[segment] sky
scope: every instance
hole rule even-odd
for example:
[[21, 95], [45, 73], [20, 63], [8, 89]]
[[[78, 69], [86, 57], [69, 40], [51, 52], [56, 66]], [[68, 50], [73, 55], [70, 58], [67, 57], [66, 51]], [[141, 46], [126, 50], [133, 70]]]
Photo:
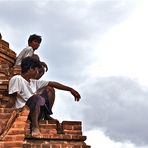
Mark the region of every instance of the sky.
[[81, 102], [75, 102], [73, 96], [67, 92], [56, 90], [56, 100], [53, 109], [53, 116], [61, 121], [69, 120], [76, 121], [82, 121], [83, 133], [87, 137], [86, 144], [94, 148], [147, 148], [148, 146], [148, 88], [148, 72], [147, 68], [148, 58], [148, 46], [147, 42], [148, 34], [148, 0], [44, 0], [40, 1], [36, 0], [0, 0], [0, 31], [4, 40], [10, 43], [10, 48], [18, 54], [21, 50], [27, 46], [27, 41], [30, 34], [37, 34], [41, 35], [43, 40], [39, 48], [36, 53], [40, 55], [42, 61], [45, 61], [48, 65], [49, 69], [42, 79], [56, 81], [71, 86], [81, 93]]

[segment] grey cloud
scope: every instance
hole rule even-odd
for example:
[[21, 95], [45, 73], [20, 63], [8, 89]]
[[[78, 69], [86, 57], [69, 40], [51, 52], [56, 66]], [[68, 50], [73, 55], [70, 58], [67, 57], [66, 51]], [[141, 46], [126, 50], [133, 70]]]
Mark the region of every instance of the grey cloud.
[[116, 141], [130, 141], [138, 145], [148, 144], [147, 126], [148, 124], [148, 110], [147, 112], [148, 104], [148, 88], [144, 88], [137, 82], [128, 78], [122, 77], [108, 77], [104, 78], [99, 78], [94, 81], [87, 83], [82, 88], [83, 99], [79, 105], [79, 109], [77, 111], [73, 116], [81, 116], [83, 119], [86, 125], [85, 125], [87, 129], [100, 128], [104, 130], [106, 135], [107, 135], [112, 139]]
[[[84, 72], [87, 66], [93, 62], [94, 62], [93, 56], [91, 54], [94, 49], [92, 49], [91, 44], [92, 40], [99, 39], [103, 33], [120, 21], [128, 14], [130, 14], [130, 10], [132, 10], [135, 5], [130, 6], [128, 2], [124, 5], [120, 5], [121, 1], [96, 1], [92, 2], [88, 5], [85, 1], [75, 1], [70, 2], [65, 0], [61, 1], [45, 1], [41, 2], [35, 1], [15, 1], [15, 0], [11, 2], [5, 1], [0, 2], [0, 15], [1, 19], [0, 22], [1, 26], [5, 29], [4, 35], [7, 34], [9, 41], [12, 45], [11, 45], [17, 53], [27, 44], [27, 39], [30, 34], [34, 33], [41, 34], [43, 38], [43, 43], [38, 51], [49, 66], [52, 71], [49, 71], [52, 78], [59, 79], [67, 79], [67, 81], [76, 80], [80, 82], [86, 79], [87, 75], [85, 76]], [[129, 5], [130, 7], [126, 7]]]
[[24, 1], [0, 1], [0, 8], [1, 14], [0, 12], [1, 22], [2, 20], [4, 24], [5, 23], [11, 27], [14, 27], [11, 29], [17, 30], [17, 28], [20, 32], [20, 30], [23, 31], [22, 28], [24, 28], [24, 27], [28, 29], [29, 29], [30, 23], [35, 21], [34, 20], [39, 16], [36, 16], [36, 13], [33, 8], [35, 7], [35, 2], [33, 2], [33, 1], [29, 3], [30, 2]]
[[[97, 37], [98, 38], [108, 29], [123, 18], [126, 14], [127, 9], [126, 7], [121, 9], [118, 6], [118, 10], [114, 7], [120, 3], [118, 1], [110, 2], [106, 1], [104, 2], [100, 1], [94, 3], [90, 6], [88, 6], [84, 3], [58, 3], [50, 5], [50, 9], [48, 9], [46, 15], [46, 19], [50, 18], [50, 21], [43, 23], [45, 29], [46, 29], [48, 25], [50, 29], [46, 31], [45, 38], [49, 38], [49, 44], [47, 44], [49, 50], [46, 54], [50, 60], [51, 69], [55, 71], [53, 71], [54, 76], [58, 76], [60, 72], [61, 78], [74, 79], [80, 80], [85, 78], [84, 74], [80, 74], [88, 65], [88, 63], [93, 63], [93, 57], [90, 56], [93, 51], [92, 47], [88, 43]], [[88, 46], [83, 47], [82, 44], [88, 44]], [[109, 17], [113, 19], [107, 19], [106, 16], [111, 16]], [[105, 7], [107, 11], [102, 10]], [[78, 44], [73, 44], [74, 42], [78, 42]], [[41, 21], [44, 22], [46, 20]]]

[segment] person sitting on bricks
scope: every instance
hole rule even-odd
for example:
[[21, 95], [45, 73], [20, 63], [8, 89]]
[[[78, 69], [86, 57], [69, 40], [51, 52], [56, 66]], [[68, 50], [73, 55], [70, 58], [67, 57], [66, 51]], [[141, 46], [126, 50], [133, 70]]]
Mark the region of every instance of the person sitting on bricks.
[[29, 56], [34, 58], [40, 61], [41, 65], [41, 68], [39, 68], [38, 73], [36, 77], [36, 79], [40, 79], [43, 75], [45, 72], [46, 71], [48, 71], [48, 67], [46, 63], [45, 62], [41, 62], [40, 59], [38, 55], [34, 53], [39, 47], [41, 43], [42, 39], [41, 36], [34, 34], [33, 34], [29, 36], [28, 41], [28, 46], [21, 51], [17, 57], [15, 63], [14, 68], [18, 68], [19, 65], [20, 67], [23, 58], [24, 58]]
[[81, 97], [79, 93], [74, 89], [68, 86], [61, 84], [57, 82], [51, 81], [37, 80], [36, 77], [38, 73], [38, 69], [42, 66], [41, 65], [39, 61], [31, 57], [27, 57], [22, 60], [21, 67], [22, 72], [21, 75], [15, 75], [10, 79], [9, 84], [9, 94], [11, 99], [10, 100], [6, 107], [8, 107], [21, 108], [26, 105], [30, 108], [30, 112], [28, 117], [31, 122], [31, 131], [32, 136], [40, 136], [41, 134], [39, 128], [39, 120], [42, 119], [55, 120], [50, 116], [52, 113], [52, 109], [55, 99], [55, 89], [59, 89], [61, 90], [68, 91], [74, 96], [75, 100], [75, 101], [79, 101]]

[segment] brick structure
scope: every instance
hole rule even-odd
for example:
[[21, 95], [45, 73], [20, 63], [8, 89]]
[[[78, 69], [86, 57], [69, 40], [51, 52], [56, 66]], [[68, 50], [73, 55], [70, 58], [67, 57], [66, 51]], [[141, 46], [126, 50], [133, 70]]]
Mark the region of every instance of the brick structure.
[[0, 148], [11, 148], [16, 147], [14, 148], [19, 148], [23, 147], [25, 136], [25, 131], [26, 123], [29, 112], [29, 110], [27, 106], [24, 107], [24, 108], [20, 110], [16, 110], [9, 108], [0, 108], [0, 113], [4, 119], [0, 118], [1, 126], [0, 143]]
[[0, 105], [1, 105], [5, 104], [8, 100], [8, 95], [7, 91], [8, 83], [9, 80], [12, 75], [13, 67], [15, 61], [16, 55], [16, 53], [9, 48], [9, 43], [1, 39], [0, 40]]
[[0, 148], [55, 148], [89, 148], [91, 147], [85, 144], [86, 136], [83, 136], [82, 131], [82, 125], [81, 121], [64, 121], [61, 123], [55, 121], [49, 120], [43, 120], [39, 122], [40, 130], [42, 135], [41, 137], [33, 138], [30, 133], [30, 122], [27, 120], [29, 112], [29, 107], [25, 106], [21, 109], [5, 108], [6, 103], [9, 101], [8, 90], [8, 84], [9, 80], [14, 74], [19, 73], [20, 73], [20, 69], [16, 67], [14, 68], [13, 66], [15, 61], [16, 55], [16, 53], [9, 48], [9, 43], [5, 41], [0, 36]]

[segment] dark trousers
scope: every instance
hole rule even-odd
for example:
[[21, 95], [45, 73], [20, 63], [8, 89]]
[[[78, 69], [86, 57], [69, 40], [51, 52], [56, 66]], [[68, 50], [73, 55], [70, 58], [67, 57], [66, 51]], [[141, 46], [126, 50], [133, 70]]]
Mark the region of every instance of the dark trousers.
[[42, 95], [34, 95], [28, 99], [26, 103], [27, 106], [29, 107], [30, 111], [28, 118], [31, 122], [31, 126], [34, 127], [38, 126], [38, 120], [46, 118], [46, 116], [51, 115], [52, 113], [50, 104], [46, 95], [40, 96]]

